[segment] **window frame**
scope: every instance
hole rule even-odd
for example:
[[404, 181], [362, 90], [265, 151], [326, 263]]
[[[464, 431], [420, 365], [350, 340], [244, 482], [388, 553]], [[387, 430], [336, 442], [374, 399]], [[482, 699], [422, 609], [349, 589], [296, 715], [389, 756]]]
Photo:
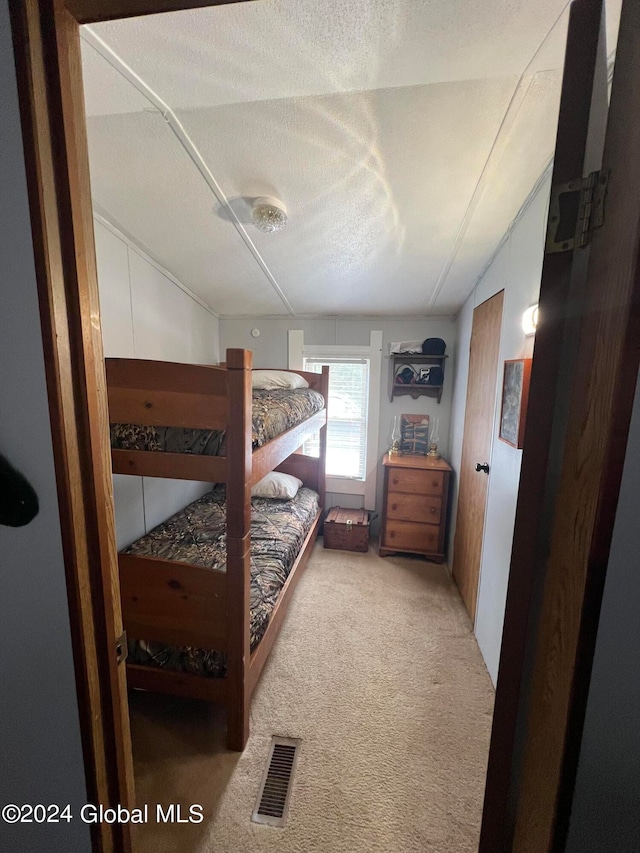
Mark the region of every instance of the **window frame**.
[[375, 509], [377, 480], [379, 431], [383, 331], [370, 331], [369, 346], [341, 345], [337, 344], [323, 345], [309, 345], [304, 343], [304, 332], [300, 330], [288, 330], [288, 355], [289, 369], [303, 370], [304, 358], [333, 359], [367, 359], [369, 363], [369, 386], [366, 433], [367, 443], [365, 462], [365, 476], [363, 480], [345, 477], [326, 476], [326, 490], [331, 493], [363, 496], [365, 508]]

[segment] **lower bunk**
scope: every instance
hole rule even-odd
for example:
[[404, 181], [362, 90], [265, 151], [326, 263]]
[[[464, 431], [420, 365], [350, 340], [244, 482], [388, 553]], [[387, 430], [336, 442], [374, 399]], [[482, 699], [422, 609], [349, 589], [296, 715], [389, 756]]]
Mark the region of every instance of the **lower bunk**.
[[250, 541], [245, 542], [245, 554], [231, 553], [242, 549], [241, 540], [227, 539], [227, 509], [224, 487], [218, 486], [134, 543], [119, 555], [120, 578], [123, 618], [128, 637], [127, 677], [129, 686], [225, 704], [227, 711], [229, 748], [243, 750], [249, 731], [249, 702], [276, 637], [293, 592], [313, 546], [322, 517], [318, 493], [303, 486], [292, 499], [251, 498]]

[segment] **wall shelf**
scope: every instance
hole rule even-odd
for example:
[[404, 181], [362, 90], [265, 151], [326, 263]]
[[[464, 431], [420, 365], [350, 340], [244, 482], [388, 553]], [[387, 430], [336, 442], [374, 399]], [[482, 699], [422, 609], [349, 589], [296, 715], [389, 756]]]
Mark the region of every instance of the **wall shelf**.
[[421, 366], [432, 365], [440, 365], [444, 376], [445, 364], [448, 355], [427, 355], [419, 353], [390, 353], [389, 393], [390, 401], [396, 396], [409, 395], [414, 399], [423, 396], [436, 397], [438, 405], [441, 401], [443, 385], [429, 385], [421, 383], [402, 383], [395, 381], [396, 372], [401, 365], [409, 365], [418, 370]]

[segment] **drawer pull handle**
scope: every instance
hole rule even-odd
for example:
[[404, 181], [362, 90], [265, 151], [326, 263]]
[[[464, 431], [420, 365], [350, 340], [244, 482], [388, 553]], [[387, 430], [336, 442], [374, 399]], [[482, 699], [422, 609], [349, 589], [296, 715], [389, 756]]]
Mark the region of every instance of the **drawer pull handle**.
[[431, 507], [430, 511], [431, 511], [432, 514], [436, 514], [437, 511], [436, 507]]
[[397, 505], [398, 504], [394, 503], [392, 504], [392, 508], [394, 511], [397, 510]]
[[399, 481], [397, 478], [393, 478], [393, 480], [392, 481], [394, 485], [398, 485]]
[[390, 533], [390, 537], [393, 538], [395, 538], [395, 531], [391, 531]]

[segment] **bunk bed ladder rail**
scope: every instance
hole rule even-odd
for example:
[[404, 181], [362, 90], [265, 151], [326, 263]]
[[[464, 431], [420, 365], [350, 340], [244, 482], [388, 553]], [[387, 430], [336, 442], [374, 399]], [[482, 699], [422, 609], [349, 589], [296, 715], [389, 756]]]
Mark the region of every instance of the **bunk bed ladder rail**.
[[248, 682], [250, 659], [250, 541], [252, 454], [252, 389], [251, 384], [252, 352], [241, 349], [227, 349], [227, 359], [229, 406], [227, 432], [227, 485], [226, 489], [227, 511], [227, 634], [228, 638], [227, 667], [227, 739], [229, 748], [240, 751], [244, 749], [249, 735], [250, 692]]

